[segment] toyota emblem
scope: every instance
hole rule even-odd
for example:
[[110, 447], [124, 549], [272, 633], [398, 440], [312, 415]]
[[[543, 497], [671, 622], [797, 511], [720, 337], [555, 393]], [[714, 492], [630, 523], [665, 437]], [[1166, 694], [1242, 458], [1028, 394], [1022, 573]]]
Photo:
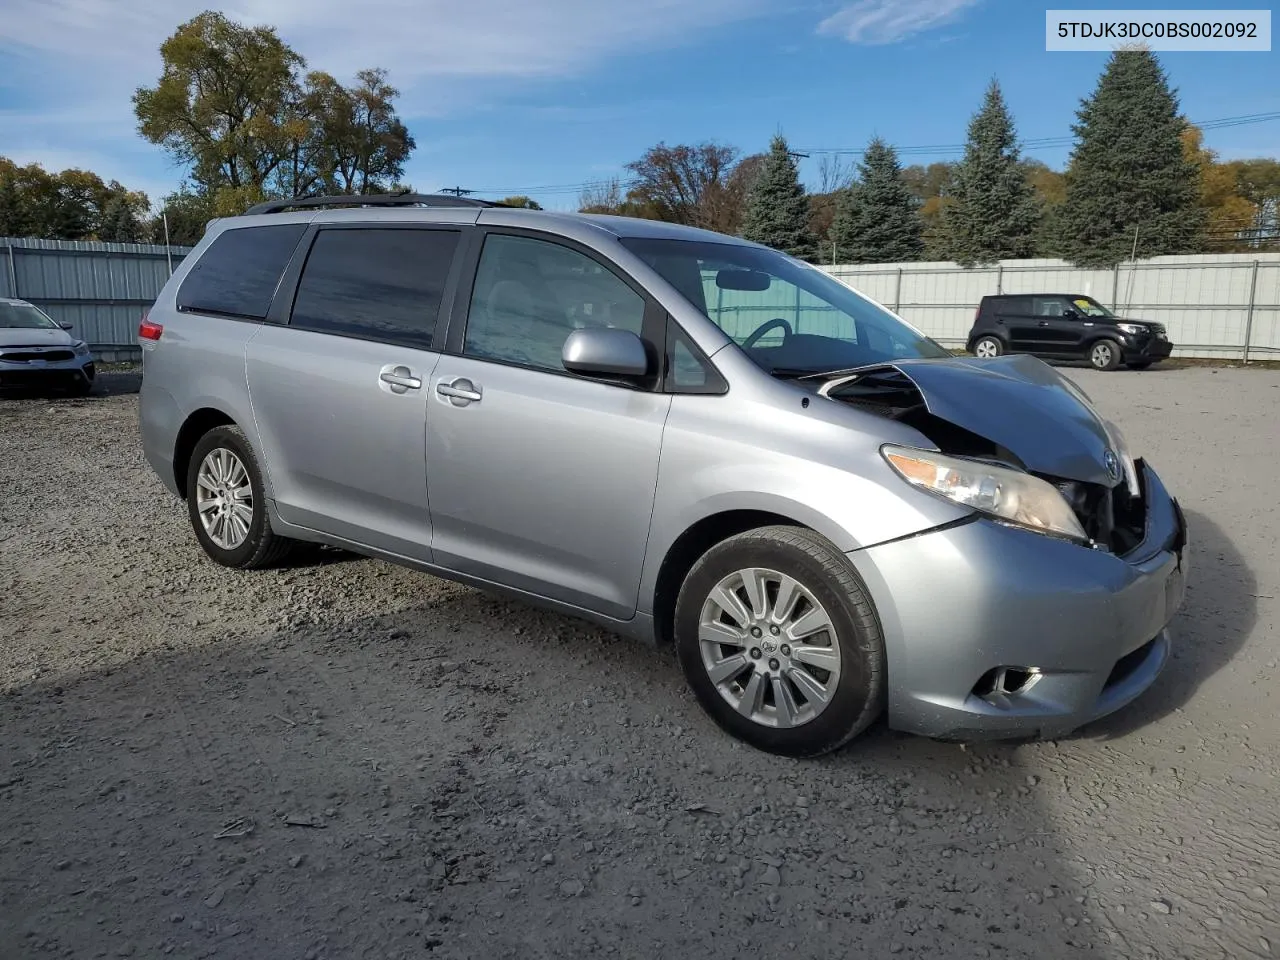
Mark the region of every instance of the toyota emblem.
[[1108, 475], [1113, 482], [1119, 482], [1122, 476], [1119, 459], [1113, 450], [1107, 449], [1104, 454], [1103, 461]]

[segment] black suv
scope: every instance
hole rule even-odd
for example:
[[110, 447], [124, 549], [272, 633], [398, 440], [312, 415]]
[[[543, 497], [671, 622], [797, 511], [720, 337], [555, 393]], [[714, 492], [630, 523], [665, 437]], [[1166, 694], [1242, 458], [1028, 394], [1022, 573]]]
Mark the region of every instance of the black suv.
[[1170, 356], [1172, 348], [1164, 325], [1145, 321], [1132, 321], [1119, 317], [1090, 296], [1072, 294], [989, 295], [981, 300], [965, 349], [978, 357], [989, 358], [1008, 353], [1032, 354], [1043, 358], [1066, 360], [1087, 360], [1098, 370], [1114, 370], [1122, 364], [1138, 371]]

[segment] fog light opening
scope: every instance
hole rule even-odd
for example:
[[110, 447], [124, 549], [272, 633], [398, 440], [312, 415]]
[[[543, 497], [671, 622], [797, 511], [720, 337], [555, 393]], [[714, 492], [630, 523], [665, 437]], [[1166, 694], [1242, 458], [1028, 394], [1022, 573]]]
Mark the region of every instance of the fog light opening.
[[1022, 666], [1001, 666], [986, 671], [971, 690], [974, 695], [988, 700], [1022, 694], [1028, 691], [1042, 675], [1039, 668]]

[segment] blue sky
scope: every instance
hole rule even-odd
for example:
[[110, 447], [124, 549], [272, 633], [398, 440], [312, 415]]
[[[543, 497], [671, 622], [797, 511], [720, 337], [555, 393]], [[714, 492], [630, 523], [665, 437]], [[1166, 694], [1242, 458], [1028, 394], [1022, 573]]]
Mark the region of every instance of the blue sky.
[[[400, 111], [419, 143], [405, 176], [420, 191], [458, 184], [492, 194], [528, 192], [550, 207], [573, 208], [581, 184], [626, 175], [624, 165], [653, 144], [717, 140], [753, 153], [780, 129], [797, 149], [859, 148], [876, 133], [904, 149], [904, 163], [954, 159], [988, 80], [1000, 79], [1024, 140], [1067, 137], [1080, 99], [1091, 91], [1107, 56], [1101, 53], [1049, 53], [1044, 50], [1045, 5], [1017, 0], [369, 0], [240, 0], [222, 11], [244, 22], [272, 24], [311, 65], [345, 79], [362, 66], [385, 66], [402, 92]], [[129, 98], [135, 86], [153, 83], [160, 73], [159, 44], [176, 25], [207, 6], [190, 0], [0, 0], [0, 155], [53, 168], [82, 166], [158, 197], [181, 181], [182, 171], [136, 135]], [[1166, 53], [1160, 55], [1192, 121], [1280, 111], [1280, 64], [1275, 53]], [[1206, 143], [1226, 157], [1280, 156], [1280, 120], [1209, 131]], [[1056, 168], [1066, 163], [1068, 146], [1028, 150]], [[817, 183], [819, 153], [801, 167], [807, 181]], [[1124, 8], [1159, 8], [1160, 4], [1128, 2]], [[1200, 0], [1197, 8], [1239, 8]]]

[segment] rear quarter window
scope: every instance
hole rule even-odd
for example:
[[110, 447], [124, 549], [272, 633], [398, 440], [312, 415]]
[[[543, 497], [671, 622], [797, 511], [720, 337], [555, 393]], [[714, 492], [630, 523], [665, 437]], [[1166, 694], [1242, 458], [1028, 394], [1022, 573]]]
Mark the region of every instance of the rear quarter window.
[[180, 311], [202, 312], [261, 320], [266, 317], [281, 277], [307, 227], [303, 222], [277, 225], [244, 227], [228, 229], [219, 234], [184, 279], [177, 294], [177, 306]]

